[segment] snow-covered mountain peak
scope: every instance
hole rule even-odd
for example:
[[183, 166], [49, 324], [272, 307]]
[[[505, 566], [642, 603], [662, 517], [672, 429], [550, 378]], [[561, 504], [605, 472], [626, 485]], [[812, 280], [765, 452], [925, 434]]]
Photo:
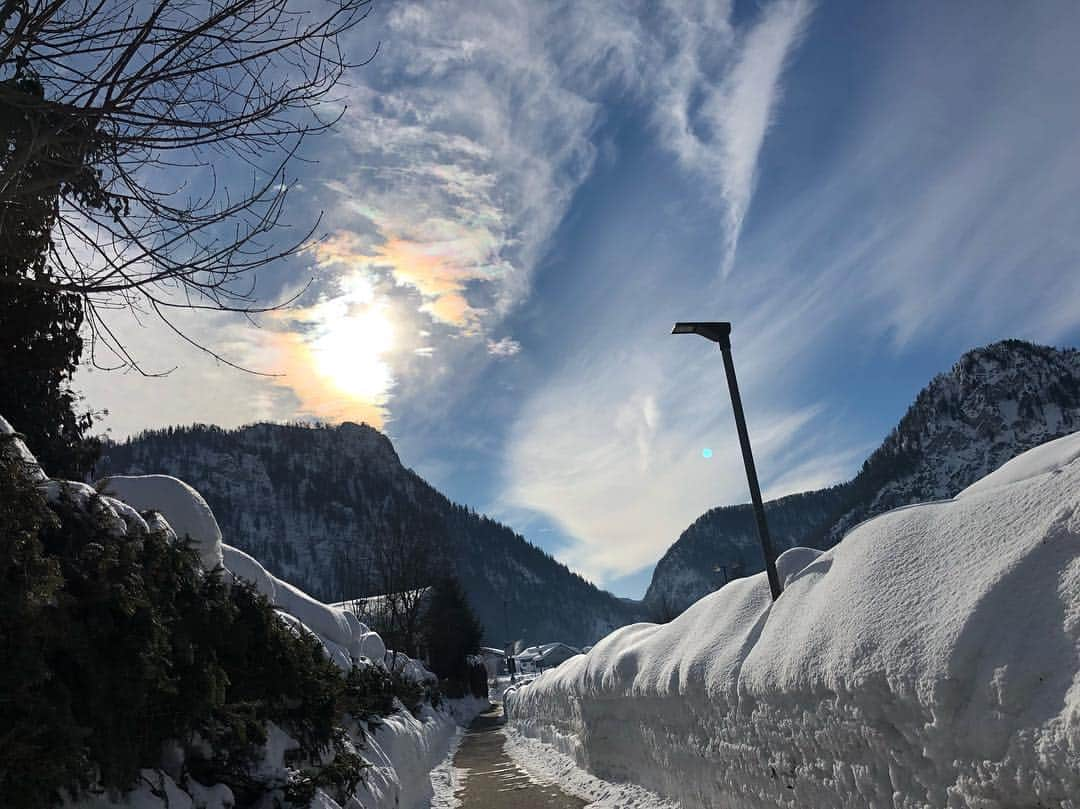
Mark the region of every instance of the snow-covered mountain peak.
[[[851, 482], [766, 503], [771, 533], [780, 550], [799, 544], [830, 548], [860, 521], [898, 506], [951, 497], [1023, 451], [1080, 429], [1080, 351], [1047, 347], [1017, 340], [1005, 340], [966, 352], [948, 371], [934, 377]], [[754, 573], [764, 567], [749, 505], [716, 508], [703, 515], [680, 536], [657, 565], [645, 601], [660, 618], [676, 613], [733, 577]]]

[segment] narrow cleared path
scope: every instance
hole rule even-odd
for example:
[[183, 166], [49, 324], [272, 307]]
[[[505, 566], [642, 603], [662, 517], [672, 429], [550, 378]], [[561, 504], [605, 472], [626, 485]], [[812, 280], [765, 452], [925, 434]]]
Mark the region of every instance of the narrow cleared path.
[[505, 737], [500, 731], [505, 722], [500, 705], [495, 705], [472, 722], [461, 743], [453, 762], [453, 767], [468, 770], [463, 788], [454, 794], [461, 800], [462, 809], [580, 809], [586, 805], [585, 801], [566, 794], [556, 787], [537, 783], [511, 760], [504, 750]]

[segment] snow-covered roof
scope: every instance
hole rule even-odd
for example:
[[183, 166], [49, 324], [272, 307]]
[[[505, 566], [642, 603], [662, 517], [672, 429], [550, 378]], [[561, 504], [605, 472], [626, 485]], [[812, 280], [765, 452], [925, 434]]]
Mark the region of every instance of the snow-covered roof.
[[554, 642], [540, 645], [528, 647], [513, 657], [520, 661], [527, 661], [545, 659], [551, 656], [558, 650], [564, 650], [569, 652], [573, 655], [580, 654], [579, 650], [562, 642]]

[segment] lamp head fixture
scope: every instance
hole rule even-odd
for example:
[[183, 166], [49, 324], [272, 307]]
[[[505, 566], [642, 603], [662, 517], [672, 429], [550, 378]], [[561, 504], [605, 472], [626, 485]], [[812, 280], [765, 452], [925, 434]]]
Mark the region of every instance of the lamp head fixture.
[[730, 342], [731, 322], [677, 322], [672, 329], [672, 334], [696, 334], [718, 344], [721, 349], [730, 349]]

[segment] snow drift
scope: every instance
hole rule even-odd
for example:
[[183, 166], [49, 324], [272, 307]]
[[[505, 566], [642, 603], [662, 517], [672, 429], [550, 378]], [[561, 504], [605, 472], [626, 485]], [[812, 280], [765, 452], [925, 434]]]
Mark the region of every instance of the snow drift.
[[507, 697], [509, 719], [523, 732], [553, 743], [601, 778], [636, 782], [691, 807], [1080, 807], [1080, 443], [1080, 432], [1029, 451], [950, 500], [898, 509], [858, 525], [827, 554], [796, 548], [780, 558], [786, 592], [772, 605], [764, 574], [733, 582], [704, 598], [668, 625], [630, 625]]

